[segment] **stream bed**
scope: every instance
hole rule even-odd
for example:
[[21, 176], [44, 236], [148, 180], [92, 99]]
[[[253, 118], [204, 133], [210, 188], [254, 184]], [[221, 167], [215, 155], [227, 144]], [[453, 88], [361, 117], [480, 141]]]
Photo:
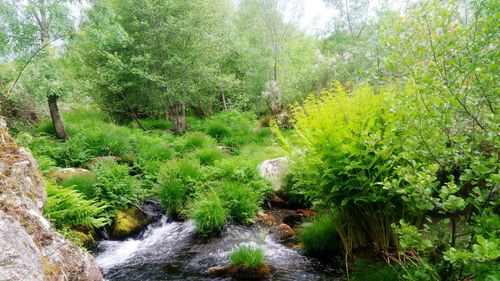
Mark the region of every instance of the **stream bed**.
[[286, 281], [303, 280], [311, 281], [318, 280], [344, 280], [338, 271], [315, 260], [305, 257], [297, 251], [277, 242], [266, 229], [256, 225], [252, 226], [229, 225], [219, 237], [202, 240], [195, 235], [195, 226], [191, 221], [182, 222], [170, 220], [163, 216], [158, 222], [151, 224], [135, 238], [119, 241], [106, 240], [99, 243], [95, 254], [98, 266], [102, 269], [106, 280], [138, 280], [142, 281], [157, 280], [231, 280], [231, 278], [211, 278], [205, 273], [209, 267], [228, 264], [228, 256], [232, 249], [241, 244], [261, 247], [264, 251], [266, 262], [276, 267], [278, 271], [269, 279]]

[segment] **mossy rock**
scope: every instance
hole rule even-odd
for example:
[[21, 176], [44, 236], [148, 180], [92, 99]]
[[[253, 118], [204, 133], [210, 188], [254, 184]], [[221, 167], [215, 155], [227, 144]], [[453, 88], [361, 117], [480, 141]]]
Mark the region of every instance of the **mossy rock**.
[[231, 277], [237, 280], [264, 280], [270, 277], [275, 273], [276, 269], [274, 266], [267, 264], [262, 264], [254, 268], [250, 269], [242, 265], [238, 265], [218, 266], [209, 268], [207, 271], [208, 276], [213, 278], [226, 277]]
[[124, 210], [120, 210], [116, 212], [113, 220], [112, 227], [112, 239], [122, 239], [131, 236], [139, 231], [145, 226], [150, 223], [151, 219], [147, 214], [135, 207], [131, 207]]

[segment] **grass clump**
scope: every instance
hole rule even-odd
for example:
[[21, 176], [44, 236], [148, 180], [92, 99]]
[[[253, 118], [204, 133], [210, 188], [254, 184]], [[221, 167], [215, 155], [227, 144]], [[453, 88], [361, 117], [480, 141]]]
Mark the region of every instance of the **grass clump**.
[[183, 151], [191, 151], [196, 149], [200, 149], [206, 147], [211, 144], [213, 144], [213, 140], [210, 137], [203, 133], [199, 132], [193, 132], [191, 133], [187, 133], [183, 138], [180, 149]]
[[179, 214], [189, 197], [194, 191], [194, 184], [200, 180], [201, 176], [201, 167], [196, 159], [185, 158], [180, 160], [173, 160], [169, 161], [160, 168], [158, 175], [157, 195], [159, 198], [161, 203], [168, 214], [173, 215]]
[[218, 189], [218, 193], [225, 206], [228, 210], [231, 217], [238, 222], [243, 223], [250, 223], [254, 222], [254, 218], [259, 210], [260, 202], [260, 197], [258, 193], [248, 186], [240, 183], [234, 182], [225, 182], [227, 183], [222, 183]]
[[[171, 121], [163, 119], [146, 118], [140, 120], [141, 125], [147, 130], [154, 130], [169, 131], [173, 129], [173, 125]], [[132, 127], [136, 128], [140, 127], [139, 126], [135, 120], [132, 125]]]
[[187, 210], [187, 214], [188, 218], [193, 219], [196, 225], [196, 232], [202, 236], [206, 236], [214, 232], [222, 230], [226, 221], [227, 213], [219, 197], [213, 193], [198, 196], [191, 201], [188, 205]]
[[331, 215], [323, 215], [312, 221], [312, 223], [305, 224], [299, 232], [298, 239], [303, 245], [304, 252], [309, 255], [321, 257], [330, 257], [339, 252], [340, 246], [340, 239], [337, 233], [334, 220]]
[[232, 251], [229, 257], [230, 263], [233, 265], [242, 266], [248, 269], [254, 269], [264, 264], [265, 259], [264, 254], [262, 249], [249, 246], [239, 246], [234, 250]]
[[96, 183], [96, 179], [94, 175], [90, 173], [86, 174], [78, 174], [67, 179], [63, 179], [60, 184], [61, 186], [71, 188], [79, 192], [85, 196], [85, 198], [90, 199], [95, 198], [95, 193], [94, 186]]
[[195, 152], [195, 156], [199, 160], [201, 165], [210, 165], [214, 164], [215, 161], [220, 160], [223, 158], [223, 154], [219, 149], [215, 148], [203, 148]]

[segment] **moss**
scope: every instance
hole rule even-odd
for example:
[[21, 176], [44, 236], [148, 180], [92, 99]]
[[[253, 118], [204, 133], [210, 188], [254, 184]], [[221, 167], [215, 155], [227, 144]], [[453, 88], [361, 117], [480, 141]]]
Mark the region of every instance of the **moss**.
[[134, 207], [123, 210], [116, 211], [112, 227], [112, 231], [113, 237], [118, 239], [127, 237], [138, 231], [148, 223], [151, 221], [142, 211]]
[[60, 273], [60, 269], [55, 266], [52, 265], [47, 258], [43, 257], [41, 257], [41, 262], [42, 262], [45, 279], [51, 279], [51, 277], [59, 276], [61, 272]]

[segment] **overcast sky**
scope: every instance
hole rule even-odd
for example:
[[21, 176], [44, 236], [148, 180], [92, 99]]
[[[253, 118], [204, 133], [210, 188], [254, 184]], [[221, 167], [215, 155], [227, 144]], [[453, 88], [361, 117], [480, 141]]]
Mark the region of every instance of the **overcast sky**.
[[331, 18], [335, 14], [335, 10], [326, 6], [322, 0], [303, 0], [303, 14], [301, 19], [299, 23], [300, 28], [301, 28], [310, 34], [315, 34], [323, 30], [323, 29]]

